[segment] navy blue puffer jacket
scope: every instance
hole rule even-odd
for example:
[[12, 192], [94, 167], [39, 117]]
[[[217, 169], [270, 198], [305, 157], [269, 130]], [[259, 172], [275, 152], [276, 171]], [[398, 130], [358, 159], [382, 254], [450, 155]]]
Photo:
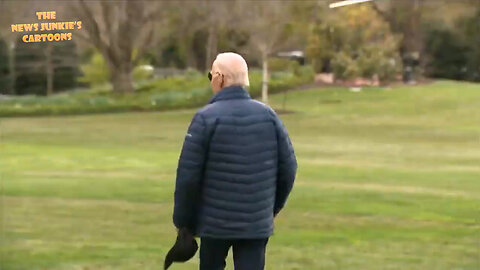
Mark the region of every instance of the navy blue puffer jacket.
[[273, 232], [273, 217], [282, 209], [293, 186], [297, 168], [297, 164], [292, 145], [287, 132], [282, 123], [272, 109], [263, 103], [253, 100], [245, 89], [239, 86], [231, 86], [223, 89], [211, 98], [209, 103], [195, 114], [187, 132], [178, 165], [175, 192], [175, 201], [173, 219], [176, 228], [187, 227], [193, 230], [197, 236], [205, 237], [240, 239], [269, 237]]

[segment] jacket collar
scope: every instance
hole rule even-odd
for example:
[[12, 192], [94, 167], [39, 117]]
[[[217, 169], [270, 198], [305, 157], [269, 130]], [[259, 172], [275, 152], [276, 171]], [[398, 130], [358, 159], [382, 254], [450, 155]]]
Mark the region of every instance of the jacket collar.
[[234, 86], [229, 86], [224, 88], [218, 92], [210, 99], [208, 103], [210, 104], [220, 100], [241, 99], [250, 99], [251, 97], [249, 93], [242, 86], [236, 85], [232, 85]]

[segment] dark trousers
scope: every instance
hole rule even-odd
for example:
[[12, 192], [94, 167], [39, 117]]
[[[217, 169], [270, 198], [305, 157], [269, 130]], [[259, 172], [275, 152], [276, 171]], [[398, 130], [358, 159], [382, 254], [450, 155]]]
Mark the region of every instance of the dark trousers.
[[200, 253], [200, 270], [221, 270], [225, 269], [226, 263], [226, 259], [230, 247], [233, 247], [233, 257], [235, 270], [263, 270], [265, 265], [265, 252], [268, 239], [245, 239], [239, 240], [235, 239], [231, 240], [223, 239], [205, 238], [201, 238]]

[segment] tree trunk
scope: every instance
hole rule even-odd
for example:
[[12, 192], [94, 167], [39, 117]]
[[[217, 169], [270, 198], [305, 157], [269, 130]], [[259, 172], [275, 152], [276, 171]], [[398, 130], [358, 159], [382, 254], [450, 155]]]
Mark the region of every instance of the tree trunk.
[[262, 53], [262, 72], [263, 76], [262, 81], [262, 102], [266, 104], [268, 103], [268, 58], [266, 53]]
[[208, 32], [209, 33], [206, 51], [206, 58], [205, 69], [208, 70], [212, 64], [212, 63], [217, 52], [217, 29], [216, 24], [215, 22], [210, 24]]
[[132, 76], [132, 68], [130, 67], [125, 67], [121, 68], [116, 68], [112, 70], [111, 71], [112, 76], [111, 77], [111, 82], [113, 87], [113, 91], [117, 93], [130, 93], [134, 91], [134, 88]]
[[47, 87], [46, 92], [47, 96], [49, 96], [53, 94], [54, 73], [54, 69], [52, 57], [52, 47], [51, 43], [47, 43], [46, 46], [44, 53], [45, 53], [45, 59], [46, 75]]
[[13, 41], [12, 40], [8, 46], [8, 50], [9, 68], [9, 75], [10, 79], [9, 92], [10, 95], [15, 95], [16, 93], [15, 88], [16, 80], [15, 53], [15, 42]]

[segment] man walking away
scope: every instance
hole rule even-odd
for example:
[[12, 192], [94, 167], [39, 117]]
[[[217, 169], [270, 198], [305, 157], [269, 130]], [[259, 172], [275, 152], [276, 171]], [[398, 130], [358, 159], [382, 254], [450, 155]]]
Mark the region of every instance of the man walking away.
[[293, 186], [297, 167], [296, 157], [287, 131], [273, 110], [268, 106], [251, 98], [245, 87], [249, 86], [248, 69], [246, 61], [239, 55], [234, 53], [224, 53], [218, 55], [212, 66], [209, 77], [214, 95], [206, 106], [199, 110], [194, 116], [186, 134], [178, 165], [176, 182], [173, 221], [177, 228], [187, 228], [201, 238], [200, 251], [200, 270], [219, 270], [225, 268], [228, 251], [232, 246], [235, 270], [263, 270], [265, 263], [265, 251], [268, 239], [272, 235], [274, 227], [274, 218], [282, 209]]

